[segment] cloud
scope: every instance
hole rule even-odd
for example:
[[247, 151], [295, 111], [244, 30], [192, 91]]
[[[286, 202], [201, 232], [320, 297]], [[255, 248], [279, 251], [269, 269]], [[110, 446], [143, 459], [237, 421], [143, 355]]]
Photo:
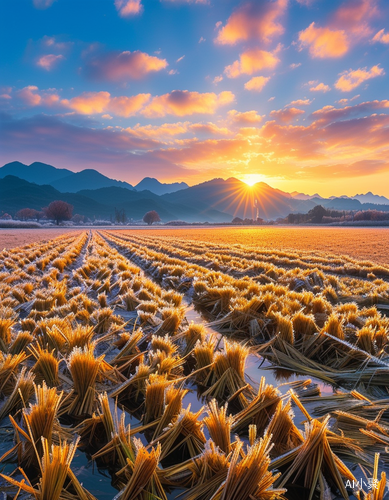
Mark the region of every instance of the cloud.
[[224, 72], [228, 78], [235, 78], [243, 74], [250, 75], [264, 69], [274, 69], [280, 61], [274, 53], [256, 48], [254, 49], [250, 49], [240, 54], [240, 58], [231, 65], [225, 67]]
[[16, 120], [9, 117], [2, 121], [0, 137], [0, 150], [4, 160], [15, 158], [16, 151], [19, 160], [29, 164], [38, 158], [44, 162], [64, 168], [78, 164], [85, 168], [94, 168], [107, 175], [132, 182], [136, 179], [141, 180], [145, 171], [149, 175], [163, 179], [186, 178], [191, 175], [195, 175], [196, 171], [184, 168], [160, 157], [152, 150], [160, 146], [159, 142], [149, 139], [133, 137], [124, 130], [109, 128], [101, 129], [84, 126], [78, 126], [64, 122], [59, 117], [50, 117], [46, 115], [39, 115]]
[[303, 46], [308, 47], [310, 55], [315, 58], [336, 58], [341, 57], [347, 53], [349, 49], [349, 43], [345, 31], [341, 30], [335, 30], [325, 27], [324, 28], [316, 27], [314, 22], [312, 22], [309, 27], [299, 33], [299, 40]]
[[193, 3], [198, 4], [209, 5], [210, 1], [208, 0], [160, 0], [162, 1], [172, 3], [178, 3], [176, 4], [184, 3], [189, 4]]
[[288, 66], [292, 69], [296, 69], [301, 66], [302, 63], [293, 63]]
[[370, 36], [373, 32], [371, 27], [369, 24], [369, 20], [379, 15], [379, 11], [376, 0], [348, 0], [342, 3], [340, 7], [335, 12], [331, 20], [331, 25], [345, 30], [350, 40], [356, 40]]
[[185, 55], [184, 55], [180, 57], [176, 60], [176, 63], [178, 63], [184, 59], [185, 57]]
[[231, 110], [228, 112], [228, 116], [233, 123], [240, 126], [255, 125], [259, 123], [263, 120], [263, 117], [257, 113], [258, 112], [254, 110], [243, 112], [239, 112], [236, 110]]
[[208, 93], [191, 92], [186, 90], [173, 90], [172, 92], [159, 96], [154, 97], [148, 106], [142, 110], [142, 114], [147, 117], [162, 117], [167, 115], [182, 116], [186, 116], [198, 113], [201, 114], [214, 114], [219, 107], [232, 103], [235, 98], [234, 94], [230, 91], [226, 91], [216, 94], [212, 92]]
[[137, 114], [152, 118], [162, 117], [167, 115], [180, 116], [187, 116], [195, 114], [214, 114], [220, 107], [225, 106], [233, 102], [235, 97], [231, 91], [224, 91], [217, 94], [212, 92], [208, 93], [191, 92], [186, 90], [175, 90], [167, 94], [156, 96], [146, 93], [136, 94], [132, 96], [112, 96], [108, 91], [90, 92], [85, 92], [70, 99], [60, 99], [59, 95], [52, 90], [48, 91], [41, 91], [35, 86], [28, 86], [16, 92], [17, 98], [27, 105], [32, 107], [40, 105], [50, 107], [56, 104], [61, 107], [69, 109], [81, 115], [112, 114], [123, 117], [129, 117]]
[[125, 96], [111, 97], [110, 93], [105, 91], [99, 92], [86, 92], [69, 100], [65, 99], [61, 101], [61, 104], [77, 112], [77, 113], [89, 115], [100, 114], [109, 112], [117, 116], [128, 117], [135, 115], [143, 108], [150, 99], [151, 95], [149, 94], [140, 94], [129, 97]]
[[327, 85], [323, 83], [318, 83], [317, 85], [310, 87], [310, 89], [309, 90], [313, 92], [323, 92], [325, 93], [331, 90], [331, 88]]
[[311, 23], [309, 27], [299, 33], [299, 40], [302, 47], [308, 47], [311, 56], [315, 58], [339, 58], [346, 54], [352, 46], [371, 35], [373, 31], [370, 22], [372, 18], [378, 17], [379, 13], [376, 0], [347, 0], [341, 4], [339, 8], [334, 12], [326, 26], [322, 27], [317, 27], [315, 23]]
[[353, 90], [365, 81], [385, 74], [385, 71], [377, 65], [375, 65], [368, 71], [366, 67], [364, 68], [360, 68], [356, 70], [349, 70], [342, 73], [340, 77], [335, 83], [335, 87], [339, 90], [346, 92]]
[[[328, 123], [340, 120], [344, 120], [365, 113], [370, 113], [379, 110], [383, 110], [387, 109], [389, 112], [389, 100], [375, 100], [373, 101], [367, 101], [356, 105], [339, 108], [329, 105], [313, 112], [312, 111], [311, 117], [315, 120], [320, 120], [321, 123]], [[346, 104], [348, 100], [347, 99], [343, 99], [337, 102], [340, 104]]]
[[209, 123], [195, 123], [190, 125], [189, 128], [191, 131], [197, 134], [212, 135], [231, 135], [232, 133], [228, 128], [224, 127], [219, 127], [215, 124], [211, 122], [207, 122]]
[[202, 43], [206, 41], [206, 39], [205, 38], [201, 36], [198, 42], [198, 43]]
[[249, 80], [249, 81], [245, 83], [244, 88], [247, 90], [261, 92], [264, 87], [270, 79], [270, 77], [269, 77], [257, 76], [259, 77], [254, 77]]
[[213, 80], [212, 83], [216, 85], [222, 81], [223, 80], [223, 76], [221, 75], [216, 76]]
[[299, 100], [295, 100], [286, 105], [285, 107], [294, 106], [300, 106], [307, 105], [305, 106], [312, 104], [313, 100], [305, 99], [297, 99]]
[[270, 114], [271, 117], [276, 119], [283, 123], [288, 123], [292, 121], [298, 116], [305, 113], [305, 111], [297, 108], [292, 107], [284, 109], [276, 110], [271, 111]]
[[140, 14], [143, 10], [143, 6], [142, 5], [141, 0], [115, 0], [115, 6], [121, 18], [122, 17], [128, 17]]
[[35, 8], [42, 10], [49, 8], [56, 0], [33, 0], [33, 4]]
[[59, 103], [60, 99], [59, 95], [54, 91], [49, 92], [45, 91], [40, 92], [37, 86], [27, 86], [22, 89], [16, 92], [16, 96], [21, 100], [27, 105], [32, 107], [39, 106], [45, 106], [50, 107]]
[[50, 71], [60, 60], [64, 59], [64, 56], [62, 55], [47, 54], [39, 58], [37, 62], [37, 65], [48, 71]]
[[145, 138], [149, 138], [158, 139], [162, 138], [171, 137], [184, 134], [188, 132], [188, 127], [190, 124], [190, 122], [178, 122], [176, 123], [167, 123], [160, 125], [156, 126], [150, 125], [142, 126], [138, 123], [135, 127], [125, 129], [128, 133], [136, 137]]
[[156, 72], [166, 68], [168, 65], [167, 61], [140, 51], [136, 51], [132, 52], [128, 51], [121, 52], [117, 51], [113, 51], [90, 56], [87, 59], [85, 69], [87, 76], [95, 80], [120, 81], [135, 80], [140, 79], [152, 72]]
[[108, 111], [118, 116], [127, 117], [133, 116], [141, 111], [151, 98], [151, 94], [138, 94], [130, 97], [125, 96], [115, 97], [111, 98], [110, 103], [109, 101]]
[[77, 112], [77, 113], [90, 115], [95, 114], [100, 114], [105, 112], [108, 108], [110, 101], [110, 93], [105, 91], [99, 92], [85, 92], [80, 95], [69, 100], [62, 100], [62, 104]]
[[385, 33], [385, 31], [386, 30], [382, 29], [380, 31], [376, 33], [372, 40], [374, 42], [380, 42], [384, 44], [389, 44], [389, 33]]
[[220, 29], [215, 40], [216, 43], [224, 45], [233, 45], [239, 42], [243, 42], [251, 40], [268, 44], [276, 37], [281, 36], [284, 32], [284, 28], [280, 21], [280, 19], [285, 12], [287, 5], [287, 0], [277, 0], [270, 2], [260, 2], [256, 1], [248, 2], [244, 4], [233, 12], [229, 18], [225, 26]]

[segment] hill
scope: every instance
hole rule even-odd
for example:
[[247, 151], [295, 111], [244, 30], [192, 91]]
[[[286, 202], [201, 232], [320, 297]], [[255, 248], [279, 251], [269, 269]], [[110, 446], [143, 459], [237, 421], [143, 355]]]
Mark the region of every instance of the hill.
[[226, 180], [220, 179], [214, 179], [175, 193], [167, 194], [161, 197], [167, 201], [184, 204], [190, 207], [197, 207], [202, 210], [212, 207], [214, 209], [229, 213], [234, 217], [249, 218], [255, 218], [258, 216], [265, 219], [274, 219], [279, 217], [283, 217], [292, 211], [305, 210], [307, 211], [315, 205], [312, 201], [296, 200], [279, 190], [274, 189], [265, 183], [261, 182], [250, 187], [240, 180], [234, 178], [230, 178]]
[[148, 191], [137, 192], [122, 188], [113, 187], [94, 190], [87, 190], [77, 193], [61, 193], [52, 186], [34, 184], [14, 176], [7, 176], [0, 180], [0, 212], [6, 212], [13, 215], [19, 210], [27, 207], [40, 210], [53, 201], [59, 199], [66, 201], [74, 206], [74, 213], [85, 215], [92, 219], [113, 218], [116, 210], [124, 210], [127, 217], [139, 221], [147, 211], [156, 210], [163, 221], [175, 220], [183, 218], [190, 222], [202, 222], [209, 221], [213, 222], [230, 221], [232, 216], [211, 209], [203, 212], [197, 209], [193, 209], [176, 203], [171, 203]]
[[26, 165], [17, 161], [9, 163], [0, 168], [0, 178], [3, 178], [9, 175], [15, 176], [21, 179], [38, 184], [49, 184], [74, 173], [72, 171], [65, 169], [59, 169], [50, 165], [38, 162], [35, 162], [29, 165]]
[[71, 175], [49, 183], [60, 192], [71, 192], [75, 193], [87, 189], [92, 190], [109, 187], [118, 187], [125, 188], [132, 191], [134, 189], [132, 185], [126, 182], [111, 179], [95, 170], [91, 169], [86, 169], [76, 173], [71, 172]]
[[136, 185], [135, 188], [138, 191], [148, 190], [157, 195], [161, 195], [178, 191], [190, 187], [185, 182], [167, 183], [162, 183], [154, 178], [146, 177]]

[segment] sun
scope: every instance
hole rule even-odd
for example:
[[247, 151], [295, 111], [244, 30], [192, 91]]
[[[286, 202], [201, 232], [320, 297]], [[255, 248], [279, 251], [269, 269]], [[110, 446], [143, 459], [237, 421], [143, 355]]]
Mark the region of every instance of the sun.
[[250, 187], [251, 187], [257, 183], [260, 182], [262, 182], [264, 177], [262, 175], [258, 174], [246, 174], [245, 176], [241, 178], [242, 181]]

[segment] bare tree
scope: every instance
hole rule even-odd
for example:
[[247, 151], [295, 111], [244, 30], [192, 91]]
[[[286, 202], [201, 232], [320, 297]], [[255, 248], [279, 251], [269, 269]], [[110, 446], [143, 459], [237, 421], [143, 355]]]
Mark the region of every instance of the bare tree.
[[143, 220], [145, 222], [149, 225], [151, 225], [155, 222], [160, 222], [161, 220], [158, 213], [157, 212], [153, 210], [148, 212], [144, 215]]
[[49, 206], [44, 208], [43, 210], [48, 218], [54, 220], [58, 226], [60, 222], [66, 220], [70, 220], [72, 216], [73, 206], [64, 201], [60, 200], [55, 200], [49, 204]]

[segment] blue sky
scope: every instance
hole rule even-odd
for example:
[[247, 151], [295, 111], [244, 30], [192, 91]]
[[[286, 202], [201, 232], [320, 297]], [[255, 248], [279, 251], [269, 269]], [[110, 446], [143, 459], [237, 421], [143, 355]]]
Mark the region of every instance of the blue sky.
[[370, 191], [389, 196], [389, 123], [388, 108], [389, 3], [380, 0], [274, 0], [241, 2], [226, 0], [82, 0], [3, 0], [0, 7], [2, 56], [0, 62], [1, 163], [17, 160], [29, 163], [40, 161], [75, 170], [94, 168], [107, 175], [136, 183], [147, 174], [163, 181], [182, 180], [192, 184], [216, 177], [237, 177], [248, 182], [263, 181], [281, 189], [339, 195]]

